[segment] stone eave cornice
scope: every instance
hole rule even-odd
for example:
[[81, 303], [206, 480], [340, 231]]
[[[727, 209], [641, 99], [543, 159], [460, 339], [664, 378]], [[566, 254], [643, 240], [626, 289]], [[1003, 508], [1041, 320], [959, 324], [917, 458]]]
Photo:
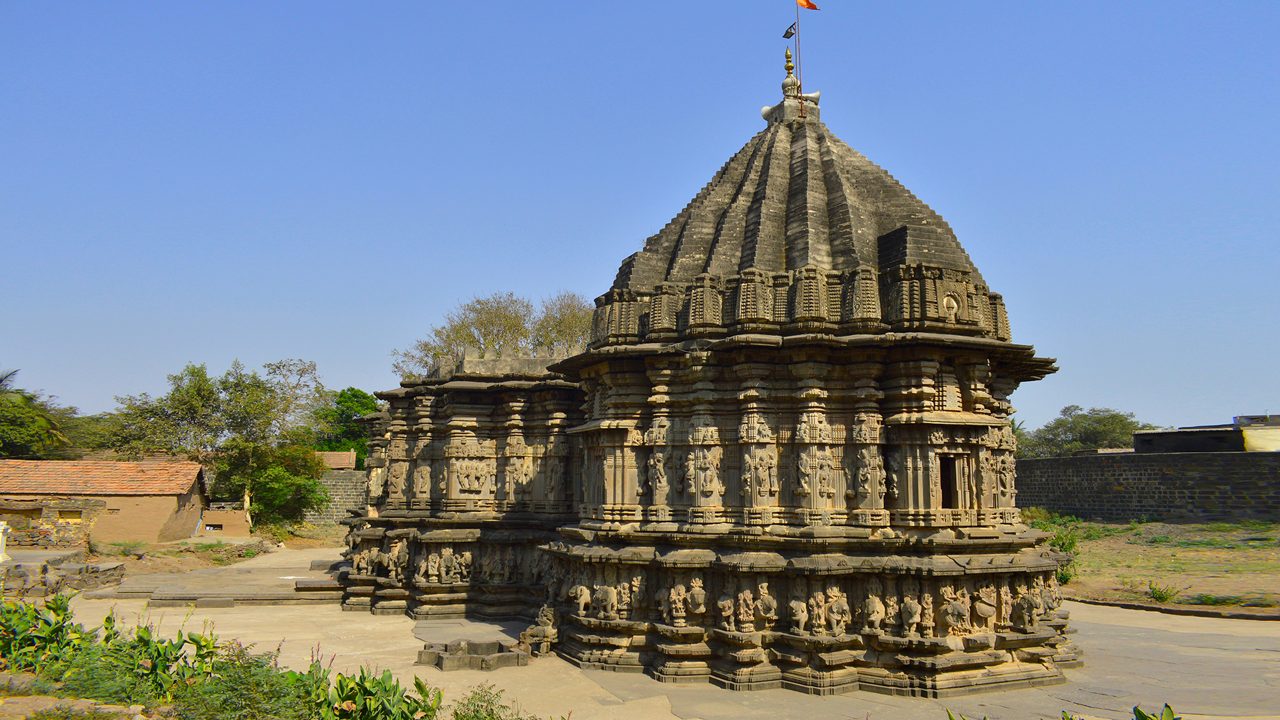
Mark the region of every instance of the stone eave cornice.
[[919, 332], [891, 332], [878, 334], [833, 335], [817, 333], [790, 335], [779, 335], [746, 333], [715, 340], [690, 340], [677, 343], [643, 343], [628, 345], [609, 345], [589, 350], [551, 366], [552, 370], [559, 373], [572, 373], [593, 364], [617, 358], [686, 354], [690, 352], [759, 348], [791, 348], [814, 347], [884, 349], [914, 346], [976, 351], [992, 355], [995, 361], [1012, 370], [1019, 378], [1042, 377], [1057, 370], [1055, 359], [1036, 357], [1033, 346], [974, 336]]
[[403, 382], [399, 388], [374, 393], [375, 397], [384, 400], [401, 399], [425, 394], [455, 391], [486, 391], [554, 389], [571, 389], [577, 387], [576, 383], [571, 382], [557, 376], [544, 376], [537, 378], [517, 376], [487, 377], [483, 376], [454, 376], [447, 379], [412, 380]]

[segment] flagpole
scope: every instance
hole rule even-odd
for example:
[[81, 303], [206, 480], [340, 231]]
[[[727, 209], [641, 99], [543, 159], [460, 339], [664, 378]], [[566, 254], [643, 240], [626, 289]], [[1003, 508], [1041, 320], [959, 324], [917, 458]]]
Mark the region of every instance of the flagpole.
[[803, 79], [802, 62], [800, 48], [800, 34], [801, 30], [800, 23], [800, 6], [797, 2], [795, 6], [796, 12], [796, 32], [795, 43], [796, 55], [797, 77], [800, 92], [803, 93]]
[[801, 30], [800, 23], [800, 5], [797, 1], [796, 6], [796, 33], [795, 38], [796, 60], [796, 66], [799, 96], [799, 114], [802, 119], [805, 115], [805, 104], [803, 94], [804, 90], [803, 85], [803, 76], [800, 39]]

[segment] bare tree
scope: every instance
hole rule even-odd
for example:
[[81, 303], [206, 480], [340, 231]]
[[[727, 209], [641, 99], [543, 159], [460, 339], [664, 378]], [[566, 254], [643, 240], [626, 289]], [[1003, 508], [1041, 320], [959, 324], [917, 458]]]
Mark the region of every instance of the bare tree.
[[532, 302], [511, 292], [502, 292], [472, 299], [447, 314], [443, 325], [430, 328], [428, 335], [407, 349], [393, 351], [393, 369], [405, 378], [430, 374], [450, 360], [462, 356], [468, 349], [489, 357], [543, 356], [559, 357], [585, 349], [591, 322], [591, 304], [579, 295], [565, 291], [544, 300], [536, 313]]

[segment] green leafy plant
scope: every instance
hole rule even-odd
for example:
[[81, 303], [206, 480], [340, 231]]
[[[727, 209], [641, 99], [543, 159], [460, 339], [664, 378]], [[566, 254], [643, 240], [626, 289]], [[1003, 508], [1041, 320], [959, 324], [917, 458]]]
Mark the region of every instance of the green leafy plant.
[[328, 694], [328, 703], [321, 713], [322, 720], [433, 720], [439, 710], [442, 698], [440, 691], [429, 688], [418, 678], [414, 679], [415, 696], [402, 687], [388, 669], [378, 676], [362, 667], [357, 676], [336, 675]]
[[1154, 600], [1161, 603], [1170, 602], [1180, 594], [1182, 590], [1172, 585], [1161, 585], [1152, 580], [1148, 582], [1147, 594]]
[[1168, 704], [1165, 704], [1159, 715], [1148, 713], [1137, 706], [1133, 707], [1133, 716], [1134, 720], [1181, 720], [1181, 716], [1177, 716]]

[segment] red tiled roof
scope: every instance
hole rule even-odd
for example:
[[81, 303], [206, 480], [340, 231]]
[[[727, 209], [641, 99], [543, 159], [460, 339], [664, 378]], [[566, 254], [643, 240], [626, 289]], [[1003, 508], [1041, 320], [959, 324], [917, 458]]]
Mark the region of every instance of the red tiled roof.
[[356, 450], [350, 451], [321, 451], [316, 453], [320, 458], [327, 468], [341, 470], [354, 469], [356, 464], [357, 456]]
[[193, 462], [152, 462], [0, 460], [0, 494], [117, 495], [180, 495], [190, 490], [201, 472], [201, 465]]

